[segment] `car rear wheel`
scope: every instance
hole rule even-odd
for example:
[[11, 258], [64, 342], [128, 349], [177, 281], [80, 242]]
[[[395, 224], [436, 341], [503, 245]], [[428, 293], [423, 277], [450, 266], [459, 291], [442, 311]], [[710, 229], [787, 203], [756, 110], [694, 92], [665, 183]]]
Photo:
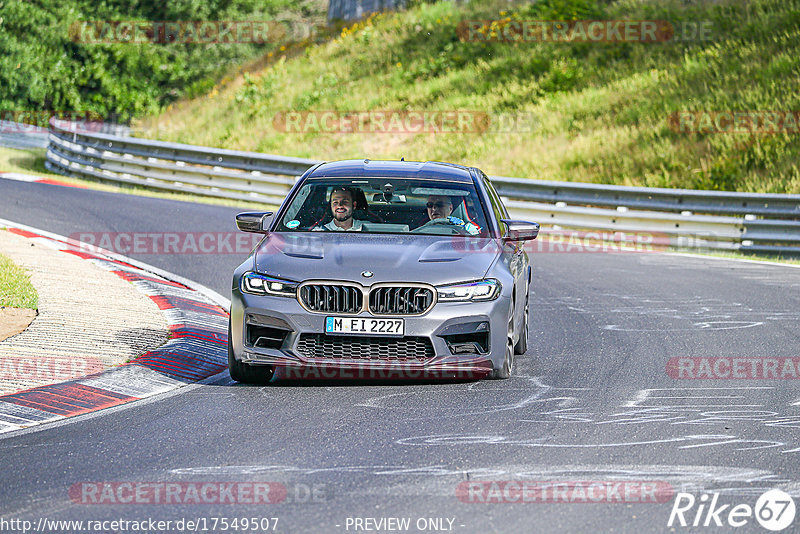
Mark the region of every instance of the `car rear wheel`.
[[228, 330], [228, 357], [229, 373], [232, 379], [238, 382], [249, 384], [266, 384], [272, 377], [274, 373], [274, 366], [252, 366], [235, 359], [233, 350], [230, 324]]

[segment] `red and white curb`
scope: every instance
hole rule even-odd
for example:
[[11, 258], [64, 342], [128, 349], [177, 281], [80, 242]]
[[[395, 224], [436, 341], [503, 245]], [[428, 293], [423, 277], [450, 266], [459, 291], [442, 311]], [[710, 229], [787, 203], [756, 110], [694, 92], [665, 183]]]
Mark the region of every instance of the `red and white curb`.
[[5, 179], [25, 182], [40, 183], [85, 189], [87, 189], [87, 186], [79, 185], [65, 182], [53, 179], [45, 178], [38, 176], [12, 172], [0, 172], [0, 178]]
[[171, 335], [165, 344], [122, 365], [102, 372], [64, 382], [42, 386], [6, 395], [0, 397], [0, 434], [92, 412], [156, 395], [210, 377], [227, 369], [227, 334], [229, 301], [211, 290], [181, 277], [101, 249], [82, 249], [80, 243], [58, 235], [0, 219], [0, 227], [49, 247], [80, 257], [129, 281], [141, 292], [149, 296], [164, 313]]

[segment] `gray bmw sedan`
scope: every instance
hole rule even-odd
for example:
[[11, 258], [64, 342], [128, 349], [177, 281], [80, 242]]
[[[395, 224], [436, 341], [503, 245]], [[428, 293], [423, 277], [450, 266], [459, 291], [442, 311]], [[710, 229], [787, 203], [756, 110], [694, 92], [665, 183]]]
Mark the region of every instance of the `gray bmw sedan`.
[[232, 287], [229, 340], [229, 368], [232, 379], [247, 383], [264, 383], [278, 373], [284, 378], [437, 378], [508, 378], [513, 371], [514, 357], [527, 351], [531, 267], [523, 244], [538, 235], [539, 224], [511, 219], [487, 176], [477, 168], [434, 162], [351, 160], [318, 164], [306, 171], [293, 187], [277, 213], [243, 213], [236, 216], [239, 230], [265, 234], [248, 258], [235, 270]]

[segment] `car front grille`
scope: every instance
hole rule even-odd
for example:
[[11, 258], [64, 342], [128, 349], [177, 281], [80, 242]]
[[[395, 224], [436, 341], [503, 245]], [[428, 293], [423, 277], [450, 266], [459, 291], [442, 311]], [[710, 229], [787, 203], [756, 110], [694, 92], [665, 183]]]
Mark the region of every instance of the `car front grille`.
[[378, 315], [417, 315], [425, 313], [434, 304], [434, 292], [428, 287], [390, 286], [380, 286], [371, 290], [369, 297], [369, 308], [371, 313]]
[[321, 334], [301, 334], [298, 342], [297, 349], [306, 358], [344, 360], [391, 361], [404, 362], [421, 362], [434, 357], [434, 351], [430, 340], [425, 337], [414, 337], [390, 338], [355, 336], [336, 336]]
[[[369, 310], [373, 315], [420, 315], [425, 313], [435, 304], [435, 294], [433, 288], [420, 285], [399, 285], [378, 285], [370, 290], [368, 298]], [[341, 283], [329, 282], [312, 282], [301, 286], [298, 297], [301, 304], [309, 311], [323, 313], [352, 314], [360, 314], [364, 309], [365, 289], [358, 285], [348, 285]]]
[[335, 284], [310, 284], [300, 287], [299, 297], [303, 305], [310, 311], [328, 313], [351, 313], [355, 314], [360, 313], [363, 307], [363, 294], [360, 288], [354, 286], [350, 286]]

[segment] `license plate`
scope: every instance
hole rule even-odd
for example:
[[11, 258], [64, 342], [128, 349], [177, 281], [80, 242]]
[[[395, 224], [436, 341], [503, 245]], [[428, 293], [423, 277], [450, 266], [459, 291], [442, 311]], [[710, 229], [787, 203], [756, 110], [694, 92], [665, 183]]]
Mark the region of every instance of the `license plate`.
[[375, 335], [402, 336], [404, 333], [404, 319], [353, 318], [347, 317], [327, 317], [325, 329], [326, 333], [333, 334], [364, 334]]

